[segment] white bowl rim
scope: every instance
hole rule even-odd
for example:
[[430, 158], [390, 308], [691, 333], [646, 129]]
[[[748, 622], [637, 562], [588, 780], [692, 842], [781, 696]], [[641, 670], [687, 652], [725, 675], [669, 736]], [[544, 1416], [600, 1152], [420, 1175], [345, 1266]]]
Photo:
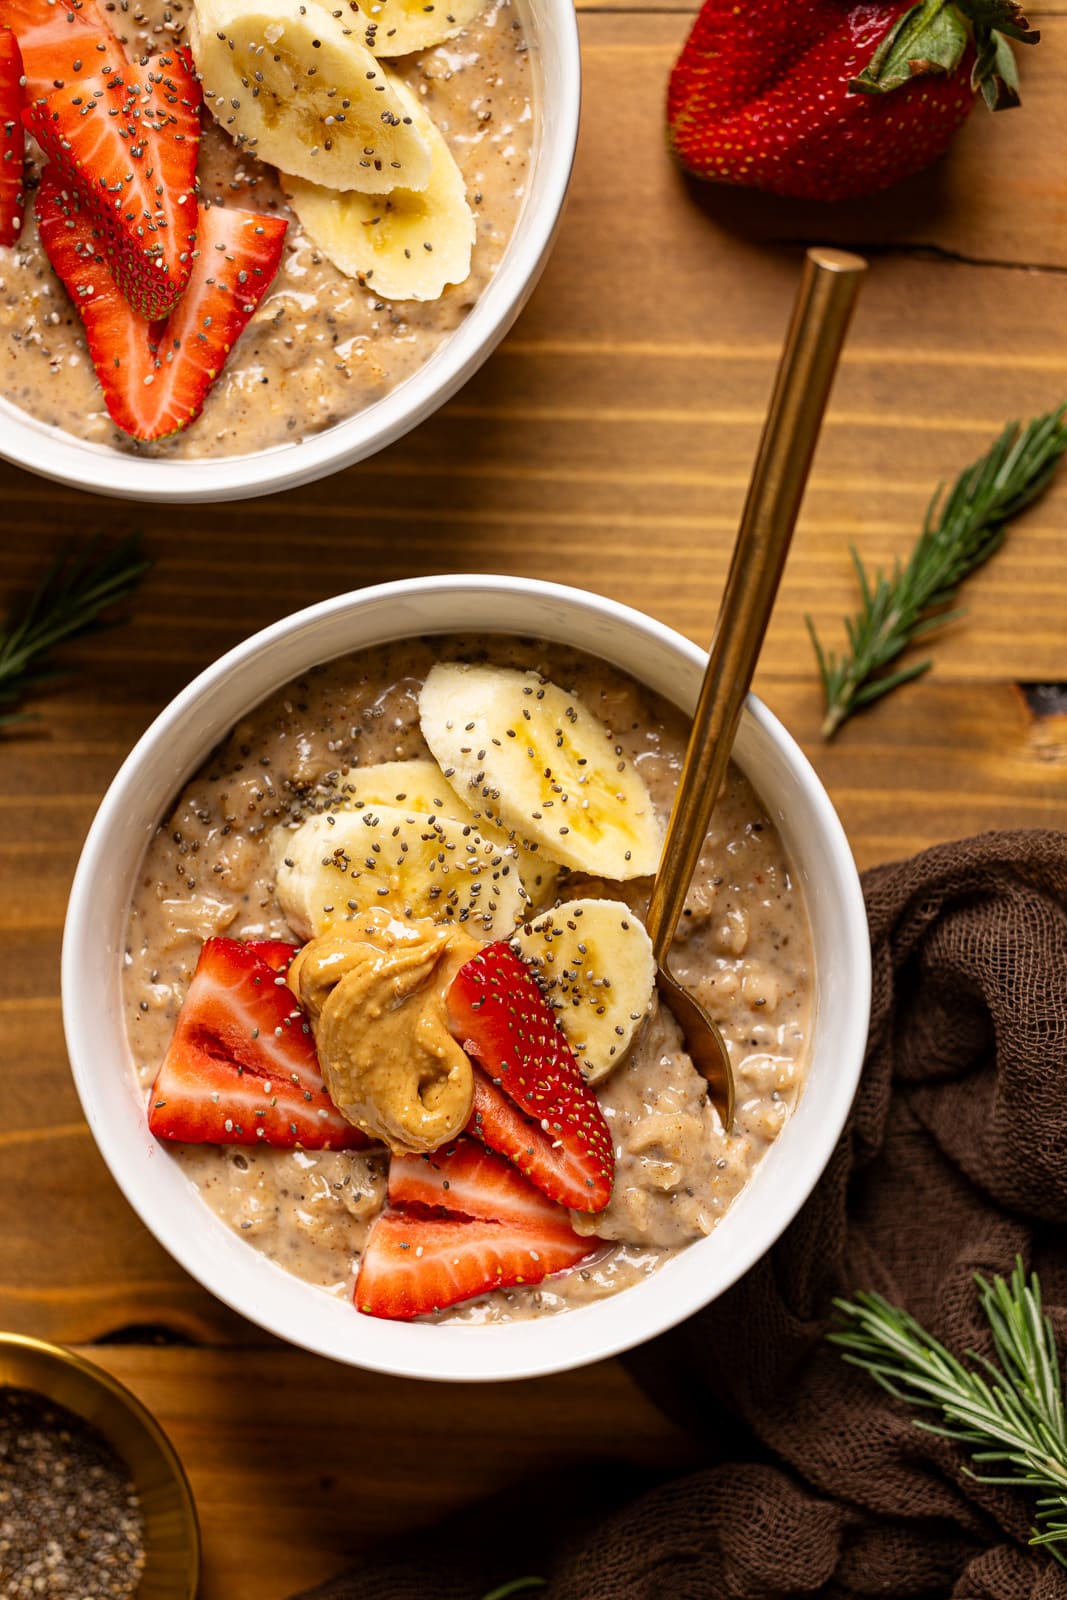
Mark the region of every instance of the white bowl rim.
[[241, 455], [176, 460], [128, 456], [106, 445], [79, 440], [63, 429], [44, 423], [0, 396], [0, 458], [64, 485], [115, 498], [183, 504], [215, 503], [282, 492], [346, 468], [393, 443], [445, 404], [475, 373], [512, 326], [541, 275], [559, 226], [577, 146], [581, 91], [581, 71], [577, 16], [572, 0], [536, 0], [545, 12], [543, 28], [551, 36], [559, 77], [559, 93], [552, 106], [551, 138], [544, 137], [543, 120], [531, 190], [497, 271], [469, 313], [424, 364], [369, 408], [299, 441]]
[[[82, 1006], [100, 1001], [82, 974], [82, 952], [95, 935], [94, 894], [98, 875], [108, 867], [109, 834], [121, 828], [127, 797], [136, 787], [142, 766], [165, 746], [169, 731], [233, 672], [299, 634], [343, 613], [356, 621], [361, 611], [389, 602], [431, 597], [537, 597], [589, 612], [613, 628], [640, 633], [702, 670], [707, 653], [674, 630], [641, 612], [592, 592], [539, 580], [478, 574], [452, 574], [381, 584], [327, 599], [270, 624], [210, 664], [160, 712], [126, 758], [105, 794], [87, 836], [72, 884], [63, 940], [61, 980], [64, 1025], [74, 1081], [92, 1134], [116, 1182], [147, 1228], [189, 1274], [237, 1313], [301, 1348], [365, 1369], [403, 1377], [469, 1382], [544, 1376], [619, 1354], [670, 1328], [722, 1294], [760, 1259], [788, 1226], [809, 1196], [833, 1153], [851, 1106], [862, 1066], [870, 1013], [871, 965], [866, 912], [859, 878], [842, 825], [818, 777], [792, 737], [762, 702], [750, 694], [743, 721], [768, 737], [805, 790], [836, 872], [833, 892], [848, 936], [843, 951], [845, 1013], [839, 1029], [830, 1107], [793, 1151], [793, 1189], [770, 1221], [732, 1241], [733, 1253], [725, 1270], [717, 1270], [712, 1294], [692, 1272], [667, 1311], [646, 1293], [639, 1318], [631, 1314], [638, 1296], [724, 1233], [736, 1211], [768, 1166], [765, 1159], [711, 1236], [694, 1242], [642, 1283], [601, 1300], [542, 1319], [484, 1326], [383, 1323], [356, 1316], [361, 1331], [352, 1342], [370, 1341], [372, 1350], [348, 1348], [348, 1339], [327, 1341], [306, 1332], [297, 1318], [266, 1311], [233, 1290], [228, 1275], [206, 1271], [194, 1236], [152, 1203], [151, 1184], [135, 1178], [123, 1142], [102, 1115], [94, 1075], [82, 1050]], [[255, 1260], [257, 1277], [267, 1273], [320, 1297], [322, 1305], [343, 1306], [351, 1323], [353, 1308], [299, 1280], [232, 1235], [239, 1250]], [[539, 1353], [508, 1357], [508, 1338], [533, 1325], [538, 1331]], [[186, 1179], [204, 1212], [205, 1224], [226, 1228]], [[249, 710], [294, 674], [292, 669], [246, 704]], [[573, 1347], [578, 1323], [592, 1336]], [[175, 785], [175, 794], [203, 759], [203, 754]], [[455, 631], [455, 625], [423, 628], [429, 634]], [[337, 653], [308, 658], [305, 670]], [[785, 1142], [796, 1114], [768, 1157]], [[486, 635], [523, 630], [489, 627]], [[417, 1350], [410, 1335], [423, 1338]]]

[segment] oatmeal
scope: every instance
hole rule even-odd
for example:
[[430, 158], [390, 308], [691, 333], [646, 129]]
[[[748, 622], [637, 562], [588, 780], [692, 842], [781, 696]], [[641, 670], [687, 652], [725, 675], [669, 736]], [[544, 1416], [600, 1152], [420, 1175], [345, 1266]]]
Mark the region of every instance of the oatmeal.
[[[476, 228], [470, 274], [433, 301], [386, 300], [361, 281], [340, 272], [306, 234], [286, 201], [276, 172], [240, 148], [207, 117], [198, 167], [203, 200], [289, 218], [280, 270], [210, 392], [200, 417], [184, 431], [155, 443], [136, 443], [111, 422], [89, 357], [84, 329], [42, 248], [29, 208], [19, 244], [0, 253], [0, 396], [37, 419], [89, 442], [148, 456], [175, 458], [234, 455], [295, 442], [364, 410], [421, 367], [468, 314], [498, 266], [523, 204], [533, 130], [529, 64], [523, 32], [509, 0], [494, 0], [456, 39], [389, 63], [439, 127], [462, 173]], [[146, 0], [137, 13], [139, 27], [120, 35], [132, 50], [158, 50], [183, 41], [192, 0]], [[106, 7], [118, 31], [121, 13], [112, 0]]]
[[[456, 637], [407, 641], [352, 655], [309, 672], [245, 717], [186, 787], [149, 847], [131, 909], [124, 978], [128, 1034], [139, 1077], [147, 1092], [161, 1066], [205, 939], [302, 940], [308, 933], [285, 920], [277, 896], [279, 853], [309, 819], [351, 818], [338, 796], [358, 792], [362, 772], [396, 762], [413, 777], [412, 805], [427, 799], [418, 786], [432, 769], [419, 717], [419, 694], [436, 661], [467, 661], [534, 669], [566, 688], [607, 728], [621, 761], [642, 779], [660, 820], [666, 820], [684, 756], [687, 723], [672, 706], [606, 664], [562, 646]], [[570, 1212], [573, 1225], [595, 1251], [578, 1266], [538, 1285], [496, 1290], [443, 1314], [462, 1321], [502, 1320], [564, 1309], [624, 1288], [655, 1270], [669, 1255], [712, 1230], [785, 1124], [802, 1085], [813, 979], [806, 913], [776, 831], [747, 780], [732, 766], [686, 903], [672, 956], [672, 969], [718, 1019], [727, 1043], [738, 1088], [735, 1125], [726, 1133], [686, 1052], [679, 1027], [654, 995], [623, 1059], [596, 1072], [595, 1091], [614, 1148], [614, 1186], [601, 1212]], [[257, 1248], [298, 1276], [338, 1295], [351, 1295], [368, 1231], [384, 1204], [389, 1155], [378, 1147], [318, 1150], [178, 1144], [170, 1147], [213, 1211]], [[542, 863], [534, 898], [583, 907], [608, 899], [628, 926], [647, 905], [650, 878], [614, 882]], [[336, 933], [368, 914], [339, 907]]]

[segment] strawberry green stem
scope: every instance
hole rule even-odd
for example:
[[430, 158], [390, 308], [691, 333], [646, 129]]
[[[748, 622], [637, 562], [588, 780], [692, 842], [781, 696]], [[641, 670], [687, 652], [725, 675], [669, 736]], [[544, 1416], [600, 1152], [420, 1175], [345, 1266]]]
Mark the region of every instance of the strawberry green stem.
[[975, 52], [970, 84], [975, 92], [980, 92], [991, 110], [1007, 109], [1020, 103], [1017, 70], [1009, 39], [1030, 45], [1039, 41], [1040, 32], [1031, 28], [1017, 0], [918, 0], [891, 28], [862, 72], [849, 83], [850, 92], [875, 95], [890, 93], [921, 76], [952, 76], [959, 68], [969, 47]]

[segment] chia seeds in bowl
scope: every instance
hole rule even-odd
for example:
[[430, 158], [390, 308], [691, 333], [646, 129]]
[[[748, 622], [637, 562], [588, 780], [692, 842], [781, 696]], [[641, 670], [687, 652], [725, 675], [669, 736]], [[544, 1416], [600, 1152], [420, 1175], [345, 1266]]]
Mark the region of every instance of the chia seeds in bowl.
[[0, 1389], [0, 1582], [7, 1600], [127, 1600], [136, 1593], [145, 1565], [145, 1521], [129, 1469], [96, 1427], [38, 1391], [3, 1385]]
[[107, 1372], [77, 1352], [22, 1335], [0, 1333], [0, 1594], [7, 1600], [124, 1600], [143, 1593], [157, 1600], [195, 1600], [199, 1584], [200, 1544], [196, 1511], [180, 1461], [156, 1421], [135, 1396]]

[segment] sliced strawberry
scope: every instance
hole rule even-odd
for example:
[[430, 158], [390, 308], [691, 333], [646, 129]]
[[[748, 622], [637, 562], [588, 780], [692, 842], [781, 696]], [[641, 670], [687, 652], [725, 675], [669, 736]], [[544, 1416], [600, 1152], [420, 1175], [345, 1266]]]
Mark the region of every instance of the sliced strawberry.
[[197, 222], [195, 189], [202, 95], [189, 58], [179, 49], [131, 67], [82, 79], [28, 105], [22, 117], [68, 186], [75, 190], [100, 229], [99, 251], [110, 265], [120, 292], [142, 316], [155, 321], [167, 315], [177, 303], [192, 274]]
[[300, 947], [289, 942], [278, 940], [244, 941], [246, 949], [251, 951], [261, 960], [271, 967], [275, 972], [282, 973], [286, 971]]
[[598, 1244], [557, 1225], [536, 1222], [444, 1219], [432, 1220], [387, 1211], [379, 1216], [372, 1229], [362, 1256], [354, 1297], [357, 1310], [371, 1316], [403, 1320], [435, 1311], [488, 1291], [541, 1282], [548, 1275], [579, 1264]]
[[256, 954], [254, 948], [232, 939], [212, 938], [204, 944], [167, 1053], [150, 1093], [149, 1128], [158, 1138], [200, 1143], [347, 1148], [366, 1146], [366, 1137], [339, 1114], [325, 1090], [309, 1024], [282, 977]]
[[[559, 1203], [583, 1211], [594, 1210], [587, 1196], [603, 1192], [590, 1178], [584, 1152], [576, 1152], [532, 1118], [527, 1117], [503, 1091], [476, 1067], [473, 1114], [467, 1131], [491, 1150], [500, 1153], [547, 1196]], [[603, 1209], [605, 1199], [594, 1209]]]
[[28, 102], [47, 97], [67, 84], [125, 70], [127, 63], [121, 45], [109, 30], [65, 21], [71, 13], [63, 13], [61, 21], [19, 31], [19, 40], [23, 58], [24, 98]]
[[51, 29], [54, 38], [62, 37], [68, 28], [76, 26], [111, 31], [106, 10], [100, 0], [3, 0], [3, 24], [11, 27], [21, 41], [25, 34], [37, 30]]
[[73, 79], [123, 69], [127, 66], [125, 53], [110, 26], [104, 9], [93, 0], [66, 0], [65, 4], [51, 0], [2, 0], [3, 20], [17, 35], [23, 59], [24, 99], [30, 101], [49, 95]]
[[567, 1212], [526, 1179], [510, 1161], [464, 1136], [430, 1154], [393, 1156], [389, 1167], [388, 1198], [391, 1206], [420, 1206], [441, 1214], [450, 1213], [466, 1218], [554, 1225], [570, 1231]]
[[501, 1157], [463, 1137], [427, 1156], [394, 1156], [390, 1163], [388, 1196], [390, 1208], [374, 1223], [365, 1248], [355, 1289], [356, 1308], [372, 1316], [406, 1319], [439, 1309], [490, 1290], [540, 1282], [551, 1273], [576, 1265], [601, 1247], [598, 1240], [578, 1237], [571, 1227], [566, 1211], [545, 1196]]
[[44, 170], [35, 208], [42, 245], [85, 323], [90, 353], [111, 419], [134, 439], [156, 440], [182, 429], [195, 419], [228, 354], [271, 283], [279, 264], [287, 223], [280, 218], [218, 207], [200, 208], [199, 243], [186, 292], [165, 324], [151, 324], [128, 305], [105, 259], [101, 232], [80, 202], [52, 168]]
[[50, 262], [72, 299], [86, 330], [90, 356], [100, 382], [107, 409], [117, 424], [129, 433], [136, 425], [133, 407], [140, 399], [137, 393], [151, 369], [152, 326], [129, 306], [120, 290], [103, 255], [102, 235], [73, 189], [65, 185], [55, 168], [48, 166], [41, 175], [35, 206], [39, 237]]
[[[506, 943], [486, 944], [457, 974], [447, 996], [450, 1030], [491, 1081], [526, 1115], [519, 1124], [501, 1109], [500, 1098], [487, 1094], [484, 1080], [478, 1086], [470, 1131], [511, 1159], [555, 1201], [582, 1211], [602, 1210], [610, 1199], [614, 1173], [612, 1144], [603, 1113], [531, 972]], [[525, 1118], [535, 1118], [536, 1132]]]
[[24, 211], [24, 174], [25, 140], [21, 121], [22, 79], [23, 65], [17, 38], [10, 28], [4, 27], [0, 29], [0, 245], [11, 246], [19, 241]]

